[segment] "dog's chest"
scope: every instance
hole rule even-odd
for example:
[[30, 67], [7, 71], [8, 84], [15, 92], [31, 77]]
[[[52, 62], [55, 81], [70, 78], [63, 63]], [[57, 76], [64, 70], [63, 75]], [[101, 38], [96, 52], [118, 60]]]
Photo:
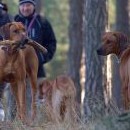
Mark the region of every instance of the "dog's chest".
[[13, 82], [16, 78], [16, 74], [15, 65], [9, 62], [6, 62], [5, 65], [0, 67], [0, 81], [3, 82]]
[[52, 93], [52, 106], [54, 107], [59, 106], [62, 101], [63, 95], [60, 90], [54, 90]]

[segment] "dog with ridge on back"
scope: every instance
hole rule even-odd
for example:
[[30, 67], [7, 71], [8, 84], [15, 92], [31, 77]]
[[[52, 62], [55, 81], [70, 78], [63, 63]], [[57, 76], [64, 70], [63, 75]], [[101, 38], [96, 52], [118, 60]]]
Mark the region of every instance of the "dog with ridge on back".
[[35, 118], [36, 112], [36, 102], [35, 102], [37, 90], [37, 81], [38, 63], [38, 59], [35, 50], [36, 49], [45, 53], [48, 51], [46, 49], [36, 42], [31, 40], [32, 39], [27, 38], [25, 28], [21, 22], [12, 22], [5, 25], [0, 28], [0, 32], [4, 38], [5, 40], [0, 42], [0, 81], [1, 83], [5, 82], [9, 82], [11, 85], [11, 89], [14, 96], [16, 100], [17, 110], [18, 117], [23, 121], [27, 120], [26, 119], [26, 108], [25, 110], [26, 100], [25, 96], [26, 94], [26, 78], [27, 76], [30, 80], [31, 86], [32, 102], [31, 106], [32, 110], [32, 115], [31, 119], [33, 120]]
[[105, 56], [111, 54], [115, 54], [118, 58], [120, 62], [119, 64], [120, 66], [120, 75], [122, 84], [122, 88], [120, 89], [122, 89], [123, 105], [125, 110], [128, 110], [129, 109], [130, 99], [130, 42], [127, 36], [124, 34], [120, 32], [107, 32], [103, 35], [102, 40], [103, 44], [97, 51], [98, 55], [102, 55]]
[[46, 114], [49, 120], [55, 122], [60, 122], [70, 119], [68, 120], [72, 121], [76, 120], [75, 114], [76, 102], [76, 88], [73, 81], [70, 76], [66, 75], [60, 75], [55, 78], [56, 79], [50, 80], [51, 79], [46, 79], [42, 81], [38, 88], [39, 94], [39, 99], [41, 103], [45, 104], [46, 108]]

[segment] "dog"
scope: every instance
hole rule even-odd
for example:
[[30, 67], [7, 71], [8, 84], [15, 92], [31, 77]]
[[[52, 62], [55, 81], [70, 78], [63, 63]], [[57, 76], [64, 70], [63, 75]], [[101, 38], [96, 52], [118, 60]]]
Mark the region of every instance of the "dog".
[[22, 23], [18, 22], [12, 22], [5, 25], [0, 28], [0, 32], [3, 37], [5, 40], [0, 42], [0, 82], [8, 82], [11, 84], [11, 88], [12, 92], [14, 95], [16, 100], [17, 110], [18, 117], [23, 121], [27, 120], [26, 119], [26, 110], [25, 108], [26, 100], [25, 96], [26, 92], [26, 83], [25, 81], [27, 76], [29, 78], [31, 83], [32, 101], [31, 105], [32, 111], [32, 117], [31, 115], [32, 121], [35, 117], [36, 113], [36, 102], [35, 102], [37, 90], [37, 81], [38, 63], [38, 59], [36, 54], [35, 49], [39, 49], [39, 51], [46, 53], [47, 51], [46, 49], [37, 43], [27, 38], [25, 28]]
[[103, 35], [103, 39], [102, 37], [103, 44], [97, 51], [98, 54], [101, 55], [105, 56], [113, 53], [114, 54], [117, 56], [120, 62], [120, 74], [122, 85], [122, 89], [123, 105], [125, 110], [128, 110], [129, 109], [130, 97], [130, 79], [129, 81], [130, 77], [130, 43], [128, 37], [124, 34], [120, 32], [107, 32]]
[[75, 115], [71, 115], [74, 113], [75, 107], [76, 89], [74, 83], [70, 77], [66, 75], [59, 75], [61, 76], [57, 76], [56, 79], [52, 80], [47, 79], [43, 80], [43, 81], [39, 86], [39, 98], [42, 103], [45, 104], [48, 117], [50, 120], [56, 122], [65, 121], [65, 119], [73, 119], [71, 118]]

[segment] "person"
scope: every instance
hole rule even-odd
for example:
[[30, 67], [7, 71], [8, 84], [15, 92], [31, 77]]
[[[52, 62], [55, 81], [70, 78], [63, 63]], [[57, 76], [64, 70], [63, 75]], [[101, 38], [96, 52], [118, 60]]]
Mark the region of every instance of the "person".
[[48, 62], [52, 59], [54, 54], [56, 50], [56, 39], [52, 28], [51, 25], [47, 19], [36, 13], [36, 8], [35, 10], [36, 4], [37, 3], [33, 0], [19, 0], [19, 14], [15, 16], [14, 20], [17, 22], [22, 22], [25, 26], [27, 30], [28, 37], [35, 41], [39, 43], [43, 46], [48, 50], [48, 52], [47, 54], [43, 54], [39, 51], [36, 51], [39, 61], [38, 78], [45, 77], [45, 71], [43, 65], [44, 64]]
[[[8, 8], [6, 4], [1, 2], [0, 3], [0, 27], [1, 27], [7, 23], [11, 22], [10, 15], [8, 13]], [[5, 115], [2, 103], [2, 99], [4, 91], [4, 89], [6, 85], [7, 84], [1, 83], [0, 84], [0, 121], [4, 121]], [[4, 39], [0, 34], [0, 41]]]
[[[19, 0], [19, 13], [14, 17], [14, 21], [18, 22], [22, 22], [25, 25], [28, 37], [33, 40], [39, 43], [46, 48], [48, 52], [45, 54], [44, 54], [41, 52], [36, 50], [36, 51], [38, 58], [39, 62], [38, 73], [37, 78], [38, 76], [38, 84], [46, 75], [44, 67], [44, 64], [50, 61], [53, 57], [56, 50], [56, 38], [52, 27], [50, 23], [44, 15], [44, 17], [39, 14], [36, 13], [36, 2], [33, 0]], [[28, 106], [30, 106], [31, 98], [31, 94], [27, 94], [27, 100]], [[28, 81], [27, 84], [27, 93], [30, 93], [30, 89]], [[30, 110], [30, 108], [27, 109]]]
[[[8, 12], [8, 8], [6, 4], [1, 2], [0, 3], [0, 27], [7, 23], [11, 22], [10, 16], [9, 16]], [[0, 40], [4, 40], [2, 39], [0, 39]]]

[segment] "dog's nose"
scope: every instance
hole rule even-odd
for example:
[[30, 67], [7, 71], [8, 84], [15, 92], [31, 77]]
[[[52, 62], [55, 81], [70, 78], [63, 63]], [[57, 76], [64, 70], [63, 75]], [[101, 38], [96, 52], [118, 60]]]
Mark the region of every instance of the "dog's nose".
[[26, 35], [26, 32], [22, 32], [22, 34], [25, 38]]
[[100, 49], [98, 49], [97, 52], [98, 55], [102, 55], [102, 50]]

